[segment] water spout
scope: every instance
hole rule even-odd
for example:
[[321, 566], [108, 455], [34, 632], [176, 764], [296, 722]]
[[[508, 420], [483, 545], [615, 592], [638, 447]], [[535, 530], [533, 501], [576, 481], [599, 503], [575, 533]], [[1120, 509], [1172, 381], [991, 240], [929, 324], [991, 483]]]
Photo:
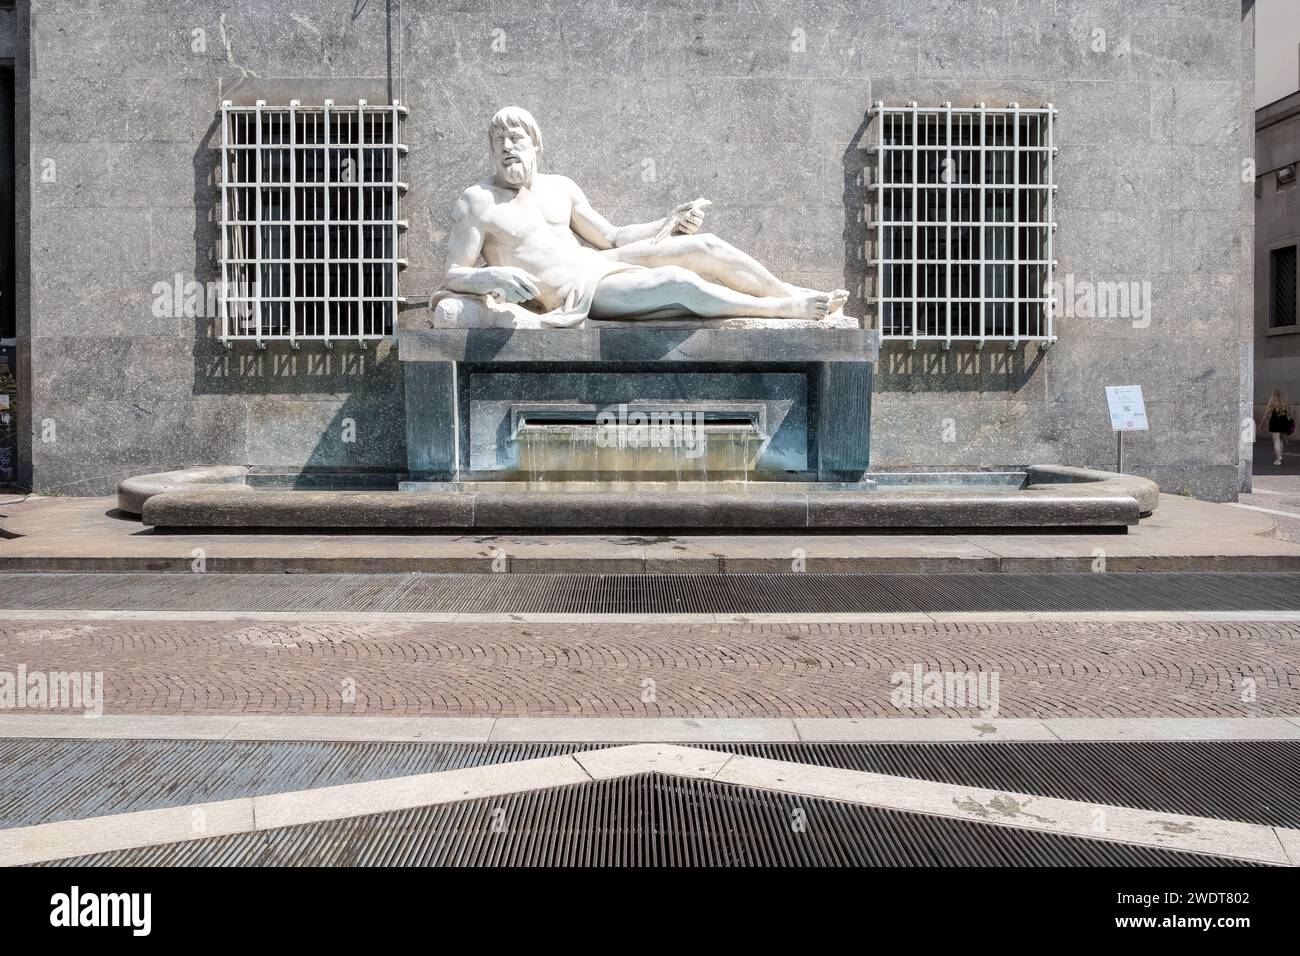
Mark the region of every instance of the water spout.
[[670, 487], [714, 481], [734, 482], [745, 488], [767, 439], [754, 416], [677, 408], [661, 409], [620, 406], [595, 412], [591, 409], [569, 412], [552, 408], [520, 415], [514, 435], [520, 471], [530, 484], [546, 488], [562, 482], [594, 483], [606, 487], [635, 487], [648, 481]]

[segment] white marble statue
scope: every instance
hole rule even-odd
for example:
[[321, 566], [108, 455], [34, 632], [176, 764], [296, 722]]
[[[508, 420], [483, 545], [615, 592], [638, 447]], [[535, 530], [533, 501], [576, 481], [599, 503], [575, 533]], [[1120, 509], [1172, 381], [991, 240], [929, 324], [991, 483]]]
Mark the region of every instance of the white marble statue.
[[712, 234], [699, 232], [707, 199], [680, 204], [663, 220], [616, 227], [592, 207], [580, 187], [566, 176], [538, 172], [544, 142], [537, 123], [527, 110], [510, 106], [493, 115], [487, 134], [495, 173], [463, 191], [453, 209], [444, 291], [435, 295], [434, 303], [454, 292], [467, 296], [490, 296], [517, 315], [534, 315], [540, 327], [569, 327], [593, 320], [662, 319], [671, 316], [719, 320], [739, 317], [820, 322], [839, 311], [848, 296], [847, 290], [817, 291], [784, 283], [755, 259]]

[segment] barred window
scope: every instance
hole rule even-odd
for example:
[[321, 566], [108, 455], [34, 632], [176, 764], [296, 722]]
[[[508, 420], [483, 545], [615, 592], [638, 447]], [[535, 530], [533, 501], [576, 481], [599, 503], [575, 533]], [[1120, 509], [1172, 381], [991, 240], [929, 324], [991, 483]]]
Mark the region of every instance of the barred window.
[[1297, 318], [1297, 248], [1295, 244], [1271, 250], [1270, 255], [1270, 327], [1277, 328], [1295, 327]]
[[875, 252], [877, 325], [883, 341], [905, 340], [914, 348], [919, 341], [941, 341], [946, 349], [956, 341], [1006, 341], [1013, 348], [1028, 340], [1047, 347], [1055, 338], [1052, 327], [1054, 166], [1054, 109], [1050, 104], [1037, 109], [969, 107], [886, 106], [878, 101], [871, 111], [876, 127], [872, 192]]
[[221, 340], [228, 346], [239, 340], [291, 342], [354, 340], [361, 344], [393, 335], [398, 303], [398, 271], [406, 265], [398, 250], [406, 223], [400, 219], [400, 198], [407, 188], [398, 175], [406, 148], [400, 141], [400, 126], [406, 110], [398, 101], [385, 105], [337, 106], [327, 99], [321, 107], [303, 107], [295, 100], [286, 107], [234, 106], [227, 100], [222, 107], [221, 236]]

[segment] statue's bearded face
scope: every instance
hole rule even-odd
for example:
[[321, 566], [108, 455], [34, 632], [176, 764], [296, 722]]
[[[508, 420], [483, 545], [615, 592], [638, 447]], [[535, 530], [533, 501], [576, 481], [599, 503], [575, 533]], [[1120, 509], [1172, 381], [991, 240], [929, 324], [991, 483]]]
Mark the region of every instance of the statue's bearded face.
[[521, 186], [531, 181], [537, 167], [538, 153], [536, 146], [528, 132], [521, 127], [513, 126], [505, 129], [497, 129], [493, 131], [491, 140], [493, 157], [497, 175], [504, 182], [513, 186]]

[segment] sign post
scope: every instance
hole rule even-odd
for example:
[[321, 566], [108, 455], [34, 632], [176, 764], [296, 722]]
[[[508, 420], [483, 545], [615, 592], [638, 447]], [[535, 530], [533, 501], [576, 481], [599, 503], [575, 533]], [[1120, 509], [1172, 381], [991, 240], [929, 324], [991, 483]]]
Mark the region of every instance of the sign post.
[[1117, 435], [1117, 472], [1123, 473], [1123, 436], [1126, 431], [1148, 431], [1149, 427], [1141, 386], [1106, 386], [1105, 389], [1112, 426]]

